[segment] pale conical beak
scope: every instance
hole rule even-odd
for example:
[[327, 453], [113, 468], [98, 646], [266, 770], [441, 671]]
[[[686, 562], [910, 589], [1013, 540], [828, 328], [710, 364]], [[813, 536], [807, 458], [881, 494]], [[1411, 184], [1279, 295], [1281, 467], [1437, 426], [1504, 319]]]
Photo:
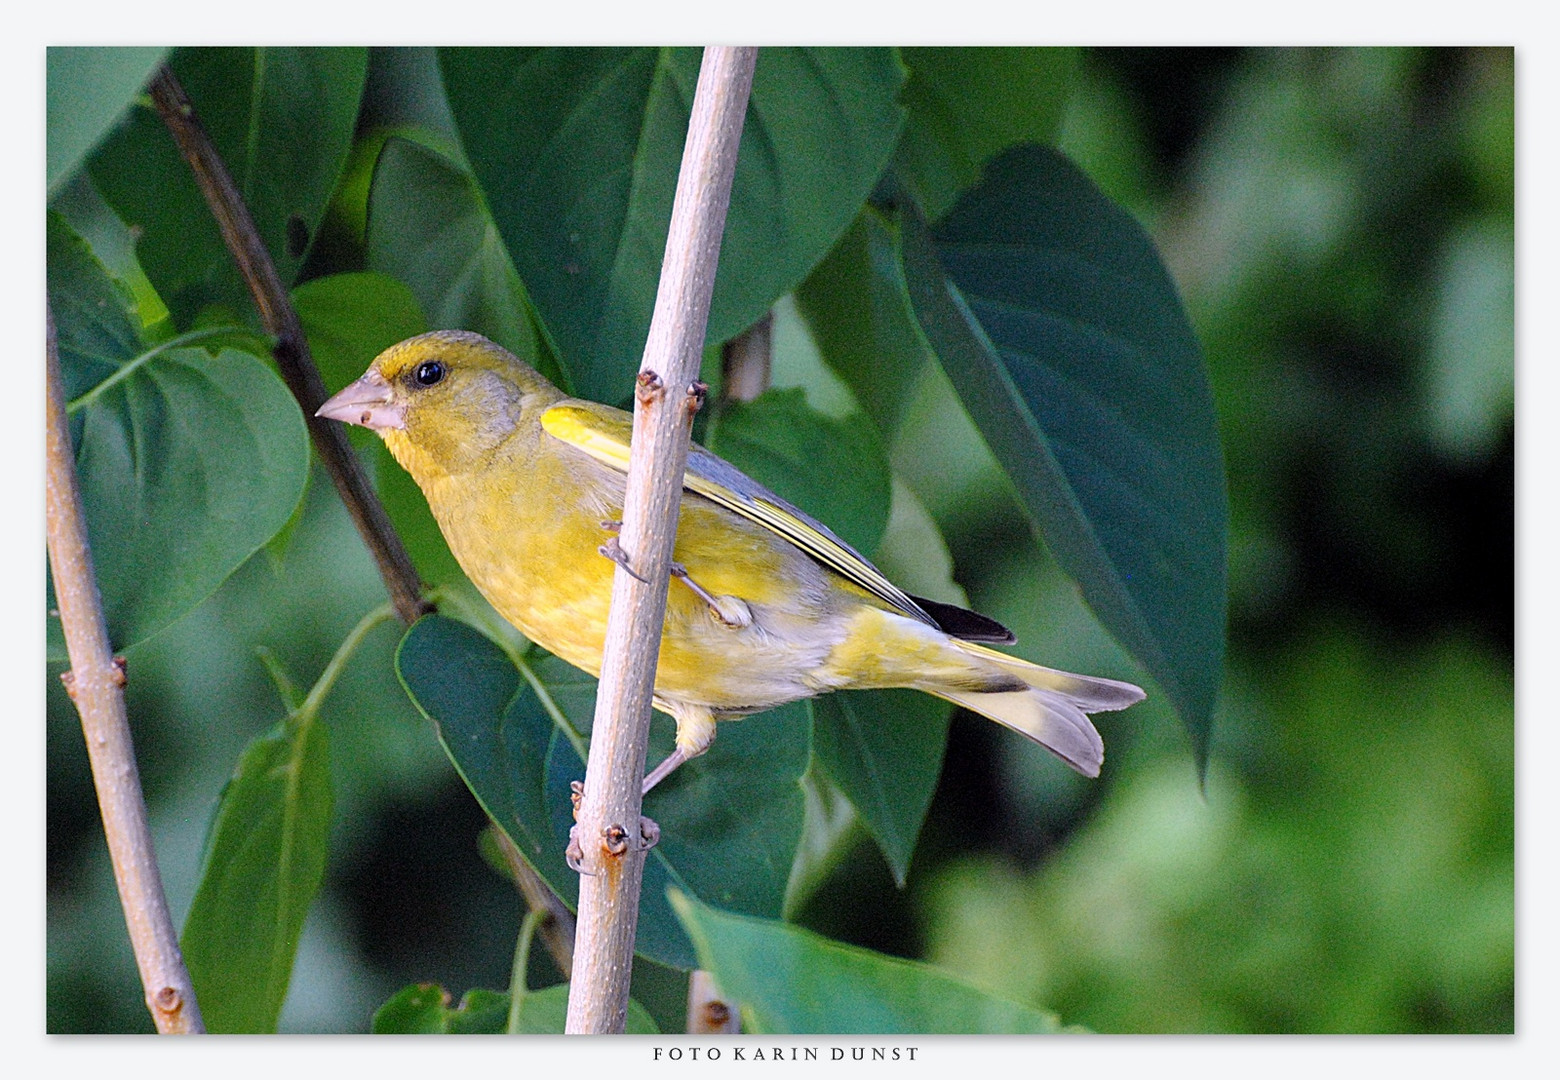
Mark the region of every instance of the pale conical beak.
[[316, 411], [316, 416], [338, 420], [376, 430], [405, 428], [405, 405], [394, 401], [390, 386], [378, 372], [372, 369], [328, 400]]

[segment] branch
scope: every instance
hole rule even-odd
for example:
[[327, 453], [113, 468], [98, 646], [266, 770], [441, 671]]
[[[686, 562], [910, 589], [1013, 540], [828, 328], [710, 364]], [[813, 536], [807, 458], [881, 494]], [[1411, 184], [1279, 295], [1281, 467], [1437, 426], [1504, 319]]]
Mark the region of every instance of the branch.
[[530, 910], [544, 918], [537, 931], [565, 979], [570, 978], [573, 968], [573, 955], [576, 924], [574, 915], [540, 875], [526, 863], [518, 848], [503, 829], [495, 824], [490, 831], [505, 862], [512, 874], [517, 887]]
[[314, 444], [349, 513], [377, 563], [398, 616], [406, 625], [434, 609], [422, 596], [422, 587], [415, 569], [348, 440], [346, 426], [314, 415], [328, 395], [313, 361], [296, 312], [239, 191], [171, 70], [163, 65], [150, 83], [151, 98], [190, 166], [239, 270], [254, 297], [264, 328], [275, 340], [273, 352], [280, 373], [300, 405]]
[[191, 980], [181, 954], [156, 863], [124, 700], [125, 671], [113, 656], [102, 609], [75, 470], [52, 309], [47, 311], [46, 517], [48, 552], [71, 668], [61, 676], [80, 714], [114, 873], [149, 1010], [160, 1034], [201, 1033], [205, 1031]]
[[[275, 338], [274, 354], [278, 368], [302, 409], [312, 441], [343, 502], [377, 564], [398, 617], [407, 625], [435, 608], [423, 596], [422, 586], [414, 567], [347, 438], [346, 426], [314, 415], [328, 395], [311, 356], [296, 311], [237, 188], [171, 70], [164, 65], [149, 86], [152, 99], [190, 167], [257, 306], [265, 330]], [[569, 971], [572, 930], [569, 911], [523, 860], [515, 859], [515, 875], [531, 908], [554, 916], [541, 930], [544, 942], [565, 973]]]
[[569, 1034], [623, 1032], [645, 854], [639, 821], [653, 684], [693, 414], [703, 394], [695, 389], [719, 252], [757, 49], [714, 47], [705, 49], [682, 160], [656, 303], [639, 375], [630, 462], [619, 543], [634, 564], [635, 574], [620, 565], [615, 573], [591, 745], [577, 825], [583, 862], [575, 953], [566, 1029]]

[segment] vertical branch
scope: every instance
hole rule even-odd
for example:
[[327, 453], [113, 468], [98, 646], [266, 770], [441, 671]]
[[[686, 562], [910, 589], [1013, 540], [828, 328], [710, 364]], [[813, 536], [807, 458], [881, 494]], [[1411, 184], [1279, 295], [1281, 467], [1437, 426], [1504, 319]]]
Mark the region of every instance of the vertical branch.
[[418, 575], [349, 442], [344, 425], [314, 415], [328, 397], [288, 293], [253, 222], [243, 198], [171, 70], [164, 65], [148, 86], [154, 103], [190, 167], [245, 282], [251, 291], [266, 331], [275, 339], [273, 353], [282, 377], [301, 406], [313, 443], [343, 502], [378, 565], [398, 617], [407, 625], [433, 609], [422, 597]]
[[169, 912], [155, 858], [124, 700], [125, 673], [113, 656], [101, 604], [74, 464], [52, 310], [47, 315], [46, 511], [47, 545], [71, 668], [62, 676], [80, 715], [112, 865], [149, 1009], [160, 1034], [203, 1033], [202, 1019]]
[[702, 398], [702, 387], [695, 387], [721, 240], [757, 49], [712, 47], [705, 49], [682, 160], [655, 308], [638, 379], [629, 472], [619, 543], [636, 571], [620, 566], [615, 573], [591, 747], [577, 825], [583, 871], [566, 1032], [573, 1033], [621, 1033], [624, 1027], [646, 844], [642, 837], [640, 811], [653, 684], [693, 414]]

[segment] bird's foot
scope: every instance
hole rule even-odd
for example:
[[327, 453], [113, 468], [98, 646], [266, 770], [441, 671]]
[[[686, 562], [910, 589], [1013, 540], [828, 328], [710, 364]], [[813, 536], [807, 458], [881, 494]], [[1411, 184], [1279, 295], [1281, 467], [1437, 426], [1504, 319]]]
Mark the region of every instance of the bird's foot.
[[683, 582], [687, 586], [708, 605], [712, 617], [725, 626], [735, 629], [744, 628], [752, 624], [752, 612], [746, 602], [735, 596], [715, 596], [694, 581], [682, 564], [674, 562], [670, 566], [670, 573], [672, 577]]
[[621, 548], [617, 535], [614, 534], [604, 543], [598, 547], [598, 552], [602, 555], [615, 563], [637, 580], [647, 584], [649, 582], [633, 569], [627, 553]]

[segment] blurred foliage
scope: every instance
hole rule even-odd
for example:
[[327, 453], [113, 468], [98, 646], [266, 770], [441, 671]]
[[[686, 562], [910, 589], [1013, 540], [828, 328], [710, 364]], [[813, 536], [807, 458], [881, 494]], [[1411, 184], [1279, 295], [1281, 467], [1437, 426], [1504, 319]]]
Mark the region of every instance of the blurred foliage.
[[[846, 825], [857, 845], [820, 861], [795, 900], [797, 922], [836, 939], [934, 963], [1004, 997], [1101, 1031], [1510, 1031], [1513, 1023], [1513, 55], [1510, 49], [1095, 50], [1030, 74], [1073, 86], [1058, 145], [1152, 233], [1204, 345], [1229, 471], [1230, 652], [1205, 798], [1162, 696], [1100, 725], [1111, 754], [1105, 779], [1090, 784], [995, 725], [955, 715], [941, 778], [913, 855], [900, 843], [892, 869], [861, 822]], [[401, 688], [387, 681], [398, 634], [384, 627], [370, 634], [323, 707], [336, 805], [322, 895], [310, 909], [281, 1022], [282, 1031], [366, 1031], [375, 1009], [408, 983], [437, 983], [439, 1008], [474, 988], [505, 987], [520, 912], [516, 895], [476, 851], [485, 818]], [[160, 860], [178, 924], [190, 908], [216, 798], [244, 747], [282, 713], [255, 648], [264, 645], [306, 686], [383, 589], [327, 481], [313, 473], [286, 541], [249, 560], [188, 616], [128, 649], [130, 702]], [[398, 274], [417, 299], [383, 298], [408, 324], [464, 311], [554, 363], [476, 202], [431, 50], [372, 49], [353, 139], [343, 177], [333, 201], [302, 191], [298, 211], [319, 237], [297, 266], [297, 281], [364, 269]], [[923, 595], [970, 603], [1017, 630], [1020, 655], [1081, 670], [1133, 670], [1046, 551], [940, 369], [930, 363], [892, 394], [892, 424], [877, 416], [895, 479], [882, 567]], [[150, 1031], [102, 843], [79, 726], [50, 665], [48, 683], [48, 1030]], [[878, 407], [828, 372], [808, 335], [806, 292], [777, 306], [775, 380], [831, 419]], [[372, 201], [411, 183], [438, 188], [444, 215], [398, 247], [376, 238]], [[422, 243], [446, 222], [458, 231], [465, 286], [453, 291], [412, 275]], [[634, 992], [662, 1030], [680, 1029], [680, 974], [641, 961]], [[176, 314], [228, 297], [220, 277], [170, 289]], [[900, 101], [936, 102], [950, 82], [914, 63]], [[925, 112], [913, 134], [929, 147], [958, 135], [958, 116]], [[876, 258], [886, 237], [862, 214], [846, 237]], [[70, 191], [76, 210], [54, 203], [82, 235], [92, 230], [90, 195]], [[533, 950], [528, 984], [543, 992], [559, 978], [542, 950]], [[369, 167], [389, 136], [400, 136], [380, 175]], [[922, 171], [914, 180], [932, 193], [954, 181]], [[334, 297], [316, 290], [312, 309], [328, 323]], [[1055, 127], [1042, 109], [1021, 120], [1026, 130]], [[985, 148], [967, 146], [971, 171], [985, 164]]]

